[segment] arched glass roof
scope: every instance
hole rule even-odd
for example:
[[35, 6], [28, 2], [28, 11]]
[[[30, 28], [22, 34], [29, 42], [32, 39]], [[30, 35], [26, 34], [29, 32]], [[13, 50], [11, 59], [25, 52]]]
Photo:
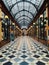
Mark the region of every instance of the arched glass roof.
[[11, 14], [20, 26], [21, 28], [26, 27], [27, 29], [28, 26], [32, 21], [38, 12], [40, 8], [44, 1], [45, 0], [3, 0], [4, 3]]

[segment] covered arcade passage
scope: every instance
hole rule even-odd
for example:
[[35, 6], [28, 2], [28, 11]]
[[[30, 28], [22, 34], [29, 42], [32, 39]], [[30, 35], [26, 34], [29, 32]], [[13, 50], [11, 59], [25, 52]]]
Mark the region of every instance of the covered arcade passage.
[[49, 65], [49, 0], [0, 0], [0, 65]]

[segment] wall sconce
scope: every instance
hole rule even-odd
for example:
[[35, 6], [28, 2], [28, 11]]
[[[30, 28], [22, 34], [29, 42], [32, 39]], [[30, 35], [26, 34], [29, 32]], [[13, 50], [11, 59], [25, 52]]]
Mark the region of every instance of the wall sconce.
[[8, 17], [9, 16], [5, 15], [5, 19], [8, 19]]

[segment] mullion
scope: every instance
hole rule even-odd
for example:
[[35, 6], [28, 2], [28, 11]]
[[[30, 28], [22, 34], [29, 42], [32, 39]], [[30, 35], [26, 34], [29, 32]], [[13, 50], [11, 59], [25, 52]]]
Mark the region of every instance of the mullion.
[[[31, 22], [29, 20], [24, 18], [26, 20], [29, 22]], [[18, 22], [22, 20], [24, 19], [20, 19]]]
[[[22, 20], [20, 21], [18, 22], [20, 23], [24, 21]], [[28, 22], [26, 19], [25, 22], [27, 21]]]
[[24, 25], [25, 26], [29, 23], [25, 22], [23, 23], [23, 21], [20, 23], [19, 24], [24, 24], [22, 26]]
[[[40, 5], [41, 2], [41, 0], [40, 0], [40, 3], [39, 3], [39, 0], [37, 1], [38, 6]], [[38, 3], [39, 3], [39, 4]]]
[[[24, 1], [23, 2], [23, 10], [25, 8]], [[25, 15], [25, 11], [24, 10], [23, 15]], [[22, 20], [24, 21], [24, 19]], [[23, 22], [23, 23], [24, 23], [25, 22]]]
[[18, 21], [21, 19], [25, 19], [30, 20], [28, 22], [31, 20], [29, 19], [28, 19], [24, 17], [22, 18], [21, 17]]
[[[10, 5], [9, 7], [10, 2], [12, 3], [12, 1], [7, 1], [6, 2], [9, 8], [12, 6]], [[9, 9], [9, 10], [10, 10], [11, 9]]]
[[[28, 11], [30, 11], [30, 5], [29, 3]], [[30, 1], [31, 1], [32, 0], [30, 0]], [[32, 21], [32, 20], [31, 19], [31, 21]]]
[[[30, 1], [31, 1], [32, 0], [30, 0]], [[35, 12], [36, 14], [36, 11]], [[37, 12], [38, 12], [38, 11], [37, 10]], [[35, 14], [34, 13], [34, 15], [35, 15]]]
[[25, 18], [26, 18], [30, 21], [31, 20], [27, 17], [23, 17], [25, 16], [22, 17], [21, 16], [18, 20], [22, 18], [22, 19]]
[[[19, 7], [17, 3], [18, 10], [19, 12]], [[17, 1], [18, 0], [16, 0], [16, 1]], [[21, 17], [21, 14], [20, 15]]]
[[26, 15], [23, 15], [15, 19], [18, 20], [20, 18], [24, 16], [25, 17], [27, 17], [32, 20], [32, 18], [30, 18], [30, 17]]

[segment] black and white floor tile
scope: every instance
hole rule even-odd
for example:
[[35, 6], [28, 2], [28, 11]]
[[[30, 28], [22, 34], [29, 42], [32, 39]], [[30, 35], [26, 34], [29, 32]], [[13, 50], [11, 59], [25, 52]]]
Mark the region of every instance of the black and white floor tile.
[[49, 51], [48, 51], [46, 46], [45, 46], [39, 42], [35, 40], [28, 36], [23, 36], [25, 37], [22, 36], [20, 37], [19, 37], [13, 41], [12, 41], [6, 45], [1, 48], [0, 49], [0, 65], [49, 65]]

